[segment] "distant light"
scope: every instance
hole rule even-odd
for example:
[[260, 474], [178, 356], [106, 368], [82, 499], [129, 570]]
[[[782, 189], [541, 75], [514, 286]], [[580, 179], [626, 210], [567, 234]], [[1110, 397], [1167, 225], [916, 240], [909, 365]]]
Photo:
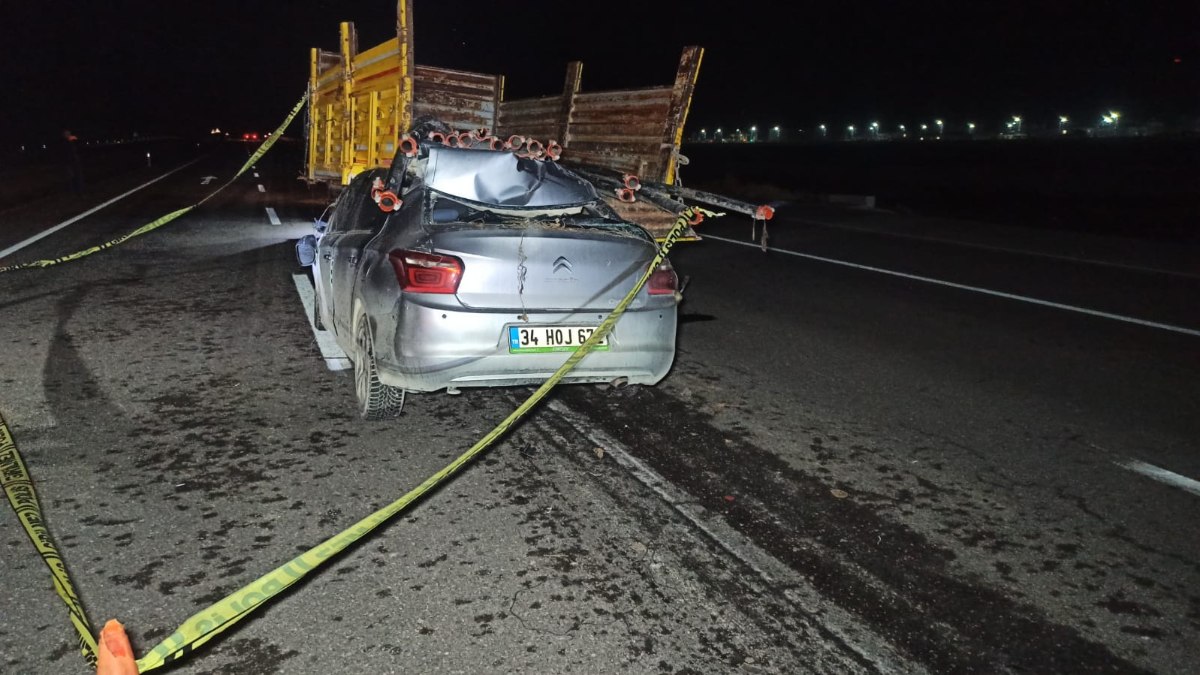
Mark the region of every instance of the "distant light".
[[1173, 58], [1173, 62], [1176, 64], [1181, 64], [1182, 62], [1182, 58], [1178, 56], [1177, 56]]
[[1113, 120], [1117, 120], [1120, 118], [1120, 114], [1118, 112], [1114, 111], [1109, 111], [1109, 115]]
[[1014, 115], [1012, 119], [1013, 119], [1013, 122], [1018, 124], [1022, 122], [1022, 120], [1020, 116], [1018, 116]]
[[854, 125], [850, 125], [847, 127], [848, 131], [853, 132], [855, 129]]
[[943, 126], [943, 124], [944, 124], [942, 120], [938, 119], [939, 120], [935, 120], [935, 124], [939, 126]]
[[928, 125], [923, 123], [919, 127], [923, 130], [927, 130], [928, 126]]
[[1069, 132], [1065, 129], [1062, 129], [1061, 132], [1062, 135], [1065, 135]]
[[974, 130], [976, 126], [974, 122], [968, 122], [966, 127], [970, 130]]
[[1106, 124], [1112, 124], [1113, 122], [1113, 118], [1107, 115], [1103, 115], [1105, 116], [1102, 116], [1102, 122]]
[[826, 126], [825, 124], [821, 124], [820, 123], [819, 128], [821, 131], [825, 131], [826, 130]]
[[1059, 122], [1064, 124], [1068, 122], [1069, 120], [1067, 116], [1059, 116]]
[[716, 131], [716, 133], [722, 133], [722, 129], [721, 128], [717, 128]]
[[773, 131], [778, 131], [780, 130], [780, 126], [777, 125], [773, 127]]
[[875, 129], [878, 129], [880, 126], [879, 122], [872, 122], [870, 126]]
[[900, 124], [898, 127], [901, 132], [902, 130], [902, 132], [906, 130], [906, 126], [904, 124]]
[[757, 127], [755, 126], [751, 126], [749, 130], [753, 132], [757, 131]]

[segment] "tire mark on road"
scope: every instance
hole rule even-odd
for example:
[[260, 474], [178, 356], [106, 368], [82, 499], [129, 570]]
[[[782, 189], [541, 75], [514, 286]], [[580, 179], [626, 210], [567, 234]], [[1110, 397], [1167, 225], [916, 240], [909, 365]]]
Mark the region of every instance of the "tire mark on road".
[[947, 567], [956, 554], [929, 542], [923, 535], [881, 517], [873, 507], [830, 497], [830, 486], [735, 435], [715, 428], [710, 418], [659, 390], [644, 388], [618, 404], [590, 390], [565, 389], [560, 396], [575, 409], [584, 410], [609, 433], [638, 453], [639, 458], [705, 505], [721, 513], [728, 523], [803, 575], [825, 596], [864, 620], [915, 659], [937, 672], [992, 672], [1003, 669], [1042, 672], [1146, 672], [1114, 654], [1106, 646], [1087, 639], [1075, 628], [1050, 622], [1033, 607], [1019, 604], [992, 587], [955, 577]]

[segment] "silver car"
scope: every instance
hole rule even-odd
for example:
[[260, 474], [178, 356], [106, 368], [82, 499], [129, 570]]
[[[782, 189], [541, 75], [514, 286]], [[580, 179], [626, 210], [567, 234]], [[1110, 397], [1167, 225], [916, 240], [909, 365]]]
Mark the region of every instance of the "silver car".
[[[535, 384], [546, 380], [590, 334], [631, 289], [656, 253], [656, 243], [642, 227], [620, 219], [598, 196], [593, 185], [554, 162], [519, 157], [509, 152], [421, 145], [419, 154], [392, 167], [359, 174], [337, 199], [328, 222], [296, 245], [301, 263], [313, 267], [318, 319], [353, 361], [358, 409], [363, 418], [384, 418], [399, 413], [406, 392], [457, 391], [461, 388]], [[562, 382], [656, 384], [666, 375], [674, 359], [679, 296], [676, 275], [668, 263], [657, 269], [602, 345], [587, 355]]]

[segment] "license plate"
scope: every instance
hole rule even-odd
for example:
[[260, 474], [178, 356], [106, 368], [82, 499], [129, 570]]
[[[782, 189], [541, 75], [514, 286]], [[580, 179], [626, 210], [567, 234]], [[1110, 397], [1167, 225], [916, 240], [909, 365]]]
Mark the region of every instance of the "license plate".
[[[596, 327], [541, 325], [523, 325], [508, 327], [509, 353], [534, 353], [573, 352], [595, 332]], [[607, 351], [607, 336], [593, 348], [598, 351]]]

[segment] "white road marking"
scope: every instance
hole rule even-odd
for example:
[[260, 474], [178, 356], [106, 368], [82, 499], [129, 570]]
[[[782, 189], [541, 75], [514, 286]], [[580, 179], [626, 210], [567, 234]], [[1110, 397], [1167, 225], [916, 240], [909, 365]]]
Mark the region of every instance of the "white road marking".
[[1122, 462], [1113, 462], [1121, 467], [1173, 487], [1178, 488], [1200, 497], [1200, 482], [1162, 468], [1137, 460], [1129, 460]]
[[294, 274], [293, 278], [305, 310], [306, 317], [313, 331], [318, 347], [329, 370], [334, 371], [346, 370], [351, 368], [352, 364], [347, 356], [337, 344], [332, 334], [328, 331], [318, 329], [314, 322], [315, 292], [312, 284], [308, 276], [304, 274]]
[[1060, 254], [1048, 253], [1008, 247], [974, 243], [942, 237], [883, 231], [873, 228], [858, 227], [848, 224], [830, 223], [804, 218], [789, 218], [789, 220], [805, 224], [833, 229], [839, 229], [889, 237], [931, 242], [970, 248], [1074, 262], [1084, 264], [1109, 267], [1147, 273], [1177, 276], [1188, 278], [1200, 278], [1200, 275], [1180, 271], [1100, 260]]
[[[862, 270], [998, 297], [1133, 324], [1177, 333], [1200, 337], [1200, 330], [1140, 319], [1132, 317], [1020, 295], [911, 274], [809, 254], [771, 247], [767, 247], [769, 251]], [[761, 250], [760, 244], [745, 242], [707, 234], [701, 236], [705, 240], [714, 240]]]
[[271, 224], [277, 226], [282, 224], [275, 210], [271, 207], [266, 207], [266, 212], [268, 217]]
[[266, 190], [262, 184], [257, 184], [257, 188], [260, 193], [265, 193]]
[[42, 232], [0, 251], [0, 259], [1, 259], [75, 223], [114, 203], [119, 201], [173, 174], [198, 162], [204, 158], [197, 158], [124, 193], [67, 220], [53, 226]]

